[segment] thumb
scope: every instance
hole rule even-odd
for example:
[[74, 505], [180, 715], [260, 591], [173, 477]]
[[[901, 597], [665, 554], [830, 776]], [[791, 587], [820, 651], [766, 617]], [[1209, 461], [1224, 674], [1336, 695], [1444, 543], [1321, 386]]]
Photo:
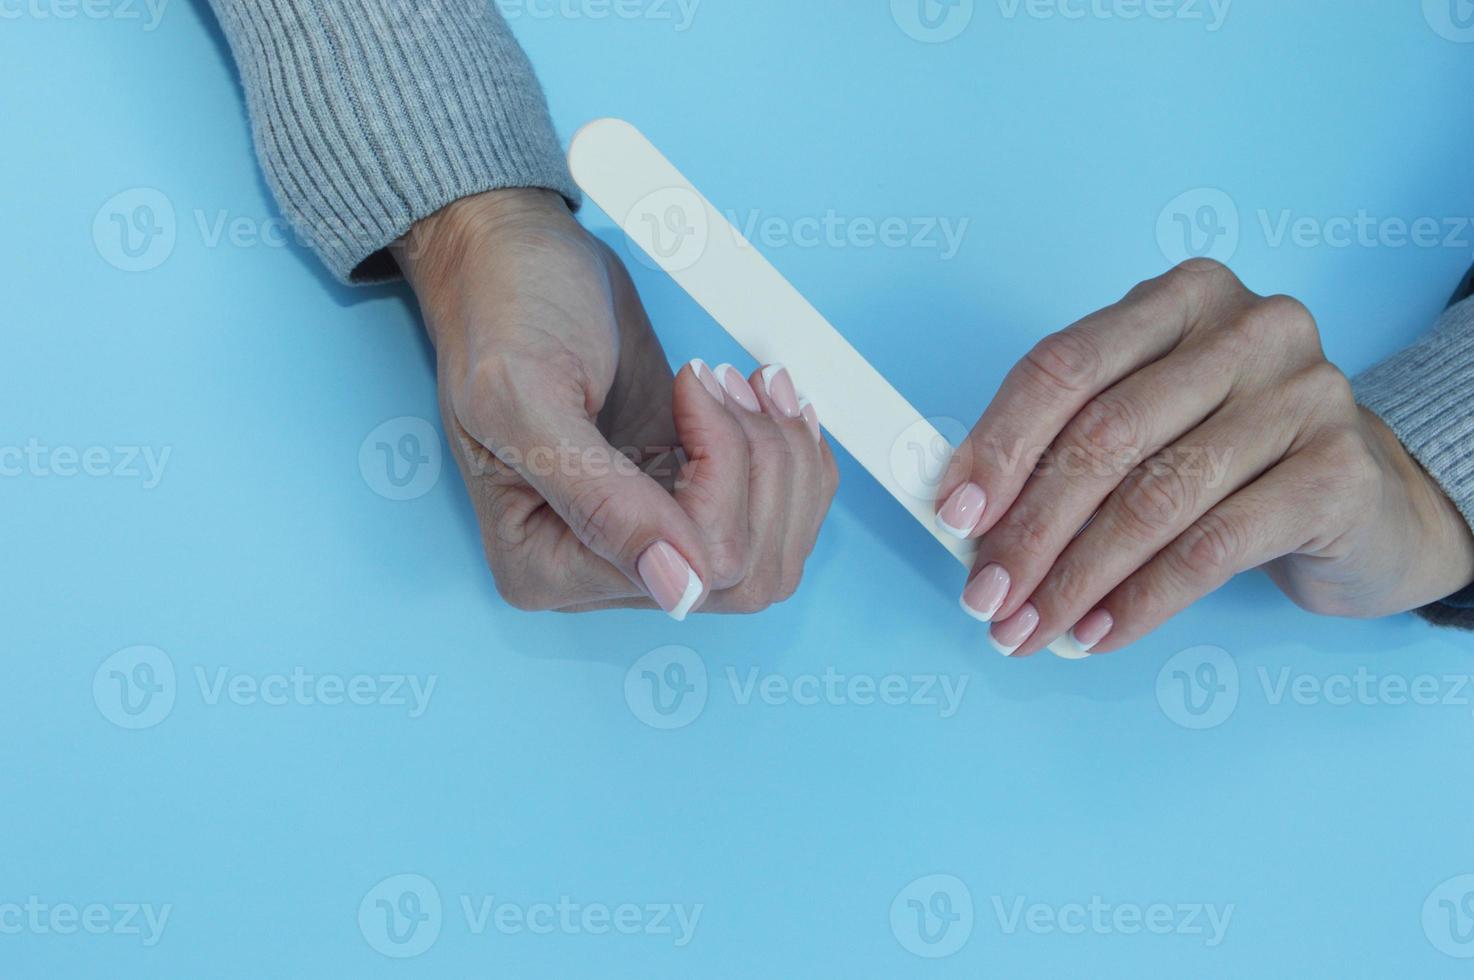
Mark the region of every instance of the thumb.
[[674, 619], [681, 620], [710, 593], [711, 563], [700, 528], [666, 489], [606, 441], [594, 422], [576, 408], [541, 406], [517, 414], [504, 429], [506, 447], [490, 447], [522, 476], [570, 528], [584, 546], [628, 576]]

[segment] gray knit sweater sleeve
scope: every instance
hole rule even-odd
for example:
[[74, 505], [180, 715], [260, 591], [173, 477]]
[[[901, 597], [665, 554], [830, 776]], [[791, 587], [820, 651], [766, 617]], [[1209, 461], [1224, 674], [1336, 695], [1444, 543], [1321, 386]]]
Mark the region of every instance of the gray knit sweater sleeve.
[[[1429, 472], [1474, 528], [1474, 299], [1465, 299], [1448, 309], [1434, 330], [1412, 346], [1396, 354], [1355, 379], [1354, 386], [1358, 401], [1379, 416], [1393, 431], [1415, 459]], [[1474, 586], [1459, 594], [1418, 611], [1421, 615], [1439, 624], [1474, 629]]]
[[501, 187], [535, 187], [558, 191], [576, 206], [577, 197], [534, 72], [495, 5], [484, 0], [210, 0], [238, 62], [261, 166], [284, 214], [340, 281], [365, 282], [392, 278], [399, 273], [385, 248], [419, 220], [458, 198]]

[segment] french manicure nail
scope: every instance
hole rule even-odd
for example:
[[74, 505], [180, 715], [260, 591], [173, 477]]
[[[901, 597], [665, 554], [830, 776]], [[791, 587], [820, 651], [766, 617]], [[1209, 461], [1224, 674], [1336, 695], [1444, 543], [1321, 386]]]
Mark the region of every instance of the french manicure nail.
[[981, 520], [986, 503], [986, 496], [982, 488], [973, 483], [966, 483], [953, 492], [936, 516], [936, 522], [939, 528], [960, 539], [966, 539], [975, 531]]
[[972, 617], [984, 623], [990, 623], [1006, 599], [1010, 583], [1010, 575], [1001, 565], [994, 563], [987, 566], [969, 581], [961, 597], [962, 608]]
[[993, 626], [989, 635], [990, 642], [999, 653], [1005, 656], [1012, 656], [1034, 633], [1040, 623], [1040, 615], [1032, 603], [1025, 603], [1020, 609], [1007, 619]]
[[1096, 609], [1081, 619], [1067, 637], [1061, 641], [1074, 648], [1081, 655], [1088, 654], [1106, 638], [1114, 626], [1114, 617], [1105, 609]]
[[788, 371], [780, 365], [773, 364], [764, 367], [760, 375], [767, 395], [781, 413], [788, 418], [798, 418], [802, 416], [796, 389]]
[[702, 595], [705, 587], [690, 565], [674, 547], [662, 540], [648, 547], [637, 561], [637, 570], [650, 596], [676, 621], [683, 621]]
[[723, 363], [715, 369], [715, 374], [728, 394], [746, 411], [757, 412], [762, 411], [756, 394], [747, 381], [732, 365]]
[[816, 410], [806, 398], [799, 398], [800, 412], [816, 441], [822, 441], [821, 429]]
[[696, 358], [689, 362], [689, 366], [693, 373], [712, 397], [720, 404], [726, 402], [721, 386], [717, 381], [712, 371], [702, 359]]

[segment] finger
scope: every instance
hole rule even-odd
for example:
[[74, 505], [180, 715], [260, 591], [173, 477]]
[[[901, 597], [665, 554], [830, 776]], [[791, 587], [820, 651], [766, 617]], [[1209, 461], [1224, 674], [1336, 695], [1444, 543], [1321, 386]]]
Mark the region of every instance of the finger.
[[829, 503], [824, 491], [827, 477], [821, 444], [815, 440], [790, 372], [780, 365], [766, 365], [749, 379], [765, 411], [774, 420], [787, 445], [788, 465], [791, 469], [784, 538], [777, 544], [782, 550], [781, 564], [783, 577], [775, 601], [784, 601], [797, 590], [807, 558], [812, 550]]
[[1197, 425], [1223, 404], [1235, 379], [1231, 363], [1207, 344], [1188, 345], [1135, 373], [1090, 401], [1067, 425], [1049, 452], [1048, 461], [1029, 479], [1012, 507], [981, 539], [974, 568], [994, 569], [1008, 578], [1008, 591], [996, 607], [973, 607], [974, 614], [1004, 621], [1015, 614], [1101, 505], [1139, 463]]
[[1339, 503], [1323, 486], [1326, 462], [1311, 453], [1297, 453], [1202, 516], [1145, 566], [1112, 591], [1090, 615], [1097, 618], [1091, 627], [1106, 630], [1091, 652], [1104, 654], [1136, 642], [1192, 603], [1218, 589], [1235, 575], [1305, 548]]
[[749, 450], [746, 434], [735, 413], [743, 411], [730, 401], [709, 365], [698, 358], [677, 373], [674, 389], [674, 418], [679, 439], [687, 458], [676, 484], [675, 499], [701, 530], [711, 561], [711, 589], [721, 591], [739, 583], [747, 570], [749, 547]]
[[1166, 355], [1222, 307], [1249, 295], [1225, 267], [1209, 260], [1193, 260], [1136, 287], [1124, 299], [1041, 341], [1006, 377], [1000, 390], [953, 458], [939, 487], [938, 526], [962, 538], [977, 537], [991, 528], [1013, 504], [1039, 456], [1055, 441], [1063, 427], [1094, 397], [1130, 373]]
[[1015, 647], [1015, 656], [1028, 656], [1070, 631], [1067, 641], [1086, 654], [1103, 638], [1099, 621], [1081, 622], [1111, 590], [1147, 563], [1211, 509], [1257, 478], [1287, 455], [1300, 429], [1291, 411], [1279, 411], [1283, 403], [1258, 403], [1224, 411], [1132, 471], [1102, 506], [1090, 524], [1073, 540], [1027, 599], [1038, 616], [1037, 629], [1021, 641], [1004, 620], [997, 625], [1003, 647]]
[[721, 364], [713, 370], [734, 410], [733, 415], [745, 434], [749, 453], [749, 542], [747, 566], [739, 584], [712, 599], [716, 608], [731, 611], [754, 612], [771, 605], [779, 593], [784, 577], [782, 544], [787, 534], [792, 491], [793, 469], [789, 444], [776, 419], [763, 410], [763, 404], [752, 384], [729, 364]]

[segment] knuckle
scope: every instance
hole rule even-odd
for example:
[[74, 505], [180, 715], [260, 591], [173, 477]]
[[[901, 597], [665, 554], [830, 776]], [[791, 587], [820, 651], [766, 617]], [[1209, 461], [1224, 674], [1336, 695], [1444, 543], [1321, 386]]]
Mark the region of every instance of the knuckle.
[[1072, 425], [1074, 431], [1069, 441], [1079, 445], [1094, 457], [1112, 457], [1140, 450], [1145, 428], [1142, 412], [1128, 399], [1109, 394], [1105, 394], [1089, 402]]
[[1080, 609], [1094, 597], [1087, 594], [1091, 584], [1088, 570], [1078, 562], [1063, 558], [1050, 572], [1029, 598], [1041, 615], [1041, 622], [1062, 622], [1071, 611]]
[[1214, 581], [1235, 569], [1245, 551], [1246, 536], [1237, 523], [1215, 512], [1210, 512], [1197, 521], [1182, 537], [1174, 550], [1178, 565], [1190, 582], [1201, 583]]
[[840, 483], [840, 472], [836, 461], [832, 453], [824, 452], [822, 471], [822, 488], [826, 500], [832, 500], [837, 493]]
[[1171, 466], [1142, 467], [1132, 474], [1120, 491], [1119, 508], [1126, 524], [1144, 538], [1153, 539], [1176, 528], [1192, 503], [1192, 491], [1189, 483], [1177, 467]]
[[1281, 293], [1264, 298], [1256, 306], [1261, 315], [1274, 324], [1278, 331], [1296, 341], [1310, 341], [1318, 344], [1318, 329], [1313, 315], [1305, 304], [1293, 297]]
[[1344, 417], [1349, 416], [1355, 412], [1355, 400], [1351, 384], [1345, 374], [1328, 361], [1320, 360], [1298, 373], [1293, 383], [1298, 385], [1312, 408], [1324, 412], [1334, 413]]
[[1298, 350], [1304, 348], [1319, 350], [1319, 338], [1314, 318], [1303, 304], [1290, 296], [1276, 295], [1258, 301], [1248, 306], [1233, 322], [1233, 330], [1237, 337], [1251, 347]]
[[740, 584], [730, 591], [731, 606], [734, 612], [745, 614], [762, 612], [772, 605], [775, 588], [768, 576], [760, 574], [753, 574], [744, 579]]
[[604, 481], [586, 480], [579, 482], [572, 490], [568, 505], [571, 516], [569, 523], [576, 537], [594, 552], [603, 556], [625, 554], [631, 540], [630, 530], [622, 525], [618, 518], [618, 496]]
[[1079, 332], [1063, 331], [1047, 336], [1033, 347], [1025, 357], [1023, 364], [1034, 380], [1052, 391], [1080, 392], [1094, 390], [1103, 367], [1103, 359], [1097, 347]]
[[748, 547], [746, 541], [740, 539], [735, 535], [727, 535], [712, 543], [710, 550], [710, 565], [714, 588], [723, 589], [728, 588], [741, 581], [748, 565]]
[[1054, 558], [1054, 537], [1047, 523], [1034, 515], [1022, 515], [1010, 522], [1004, 536], [1010, 545], [1010, 550], [1034, 562], [1041, 562]]
[[1378, 493], [1381, 481], [1381, 470], [1376, 458], [1363, 435], [1356, 429], [1347, 426], [1334, 429], [1322, 436], [1318, 448], [1322, 463], [1314, 490], [1319, 498], [1359, 510]]
[[1189, 259], [1173, 268], [1166, 276], [1167, 285], [1187, 297], [1193, 307], [1197, 308], [1212, 296], [1239, 291], [1243, 288], [1237, 276], [1224, 263], [1211, 258], [1203, 257]]

